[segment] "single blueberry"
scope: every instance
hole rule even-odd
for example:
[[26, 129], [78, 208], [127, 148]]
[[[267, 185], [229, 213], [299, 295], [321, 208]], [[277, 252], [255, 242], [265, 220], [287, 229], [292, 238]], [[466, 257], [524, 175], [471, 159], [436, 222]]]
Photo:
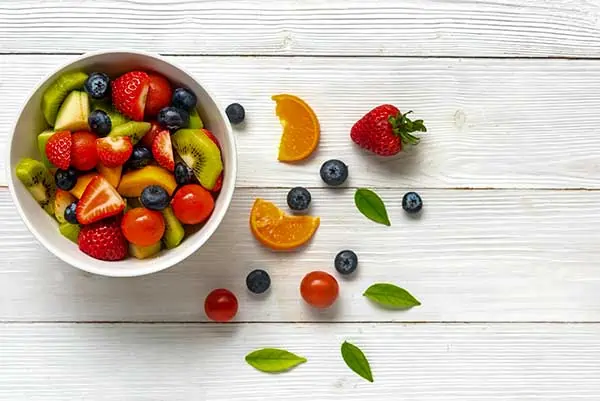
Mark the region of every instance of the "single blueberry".
[[423, 206], [422, 198], [415, 192], [407, 192], [403, 197], [402, 202], [402, 206], [404, 210], [408, 213], [414, 214], [420, 212]]
[[288, 192], [287, 199], [288, 206], [293, 210], [300, 211], [307, 209], [309, 207], [311, 200], [311, 195], [309, 191], [305, 188], [301, 187], [295, 187]]
[[188, 127], [189, 123], [189, 113], [185, 110], [174, 107], [165, 107], [159, 111], [157, 119], [159, 124], [167, 128], [172, 131], [175, 131], [179, 129]]
[[343, 250], [336, 255], [334, 263], [335, 268], [340, 274], [347, 275], [353, 273], [356, 269], [358, 265], [358, 260], [357, 256], [353, 251], [349, 250]]
[[226, 110], [226, 114], [228, 117], [229, 121], [233, 124], [239, 124], [243, 122], [245, 118], [245, 111], [243, 107], [243, 106], [238, 103], [234, 103], [227, 106]]
[[140, 201], [145, 208], [158, 211], [164, 210], [168, 206], [170, 202], [170, 198], [168, 194], [165, 189], [160, 186], [156, 185], [151, 185], [144, 188], [142, 192], [140, 197]]
[[64, 212], [64, 217], [66, 221], [72, 224], [79, 224], [76, 214], [77, 202], [75, 201], [70, 204], [67, 207]]
[[189, 112], [195, 107], [197, 102], [197, 98], [195, 94], [186, 88], [177, 88], [173, 93], [172, 100], [171, 102], [172, 106]]
[[100, 99], [104, 98], [109, 94], [110, 88], [110, 80], [108, 76], [103, 73], [94, 72], [89, 75], [84, 84], [84, 89], [92, 99]]
[[259, 294], [264, 293], [270, 287], [271, 281], [270, 277], [266, 271], [260, 269], [256, 269], [251, 272], [247, 275], [246, 284], [248, 288], [252, 293]]
[[185, 185], [190, 183], [194, 180], [194, 175], [193, 170], [188, 167], [185, 163], [181, 162], [177, 162], [174, 172], [175, 180], [178, 185]]
[[92, 132], [100, 136], [105, 136], [109, 134], [112, 128], [112, 123], [110, 118], [107, 113], [101, 110], [93, 110], [89, 115], [88, 120], [88, 124]]
[[70, 167], [70, 168], [66, 170], [58, 169], [55, 174], [55, 182], [57, 187], [62, 190], [68, 191], [74, 188], [77, 182], [77, 175], [76, 170]]
[[152, 158], [152, 153], [147, 147], [140, 145], [135, 146], [131, 155], [127, 163], [129, 167], [136, 169], [140, 169], [148, 165]]
[[333, 186], [338, 186], [344, 183], [348, 176], [348, 168], [343, 162], [339, 160], [334, 159], [325, 162], [321, 167], [320, 171], [320, 175], [323, 181], [327, 184]]

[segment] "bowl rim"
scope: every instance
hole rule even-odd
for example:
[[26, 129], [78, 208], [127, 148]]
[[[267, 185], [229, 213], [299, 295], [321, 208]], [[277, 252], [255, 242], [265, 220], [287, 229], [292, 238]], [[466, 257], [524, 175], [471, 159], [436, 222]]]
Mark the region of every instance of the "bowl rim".
[[[7, 139], [6, 164], [5, 171], [9, 190], [11, 197], [21, 219], [29, 230], [40, 243], [54, 255], [69, 265], [89, 273], [110, 277], [134, 277], [146, 275], [168, 269], [183, 261], [202, 247], [212, 236], [220, 226], [231, 204], [233, 197], [237, 175], [237, 150], [236, 139], [229, 121], [213, 93], [184, 68], [168, 60], [159, 54], [124, 48], [100, 50], [81, 54], [58, 66], [43, 77], [31, 90], [21, 105], [18, 113]], [[26, 106], [34, 95], [51, 77], [75, 63], [90, 58], [104, 55], [120, 53], [148, 57], [168, 64], [194, 80], [202, 88], [217, 107], [220, 117], [225, 125], [231, 145], [231, 157], [227, 164], [228, 175], [233, 178], [221, 190], [219, 197], [224, 197], [224, 202], [221, 213], [211, 215], [211, 226], [199, 240], [199, 245], [181, 249], [174, 248], [167, 251], [177, 256], [160, 260], [148, 259], [148, 263], [135, 269], [128, 269], [110, 268], [112, 262], [93, 259], [93, 263], [86, 264], [82, 263], [54, 245], [43, 236], [29, 220], [17, 198], [16, 192], [14, 188], [15, 183], [11, 161], [13, 142], [19, 121]], [[205, 225], [199, 232], [205, 230]]]

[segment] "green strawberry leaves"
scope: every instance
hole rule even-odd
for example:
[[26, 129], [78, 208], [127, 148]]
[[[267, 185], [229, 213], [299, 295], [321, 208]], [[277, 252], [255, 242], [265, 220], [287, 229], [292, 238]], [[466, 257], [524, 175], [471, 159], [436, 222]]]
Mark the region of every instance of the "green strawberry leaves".
[[388, 226], [392, 226], [388, 216], [386, 208], [382, 200], [375, 192], [365, 188], [361, 188], [356, 190], [354, 198], [357, 209], [366, 217], [373, 221]]
[[341, 351], [342, 357], [348, 367], [353, 371], [366, 380], [370, 382], [374, 381], [369, 363], [363, 352], [356, 346], [346, 341], [341, 346]]
[[392, 284], [382, 283], [378, 283], [372, 285], [365, 291], [363, 295], [372, 301], [384, 307], [395, 309], [405, 309], [421, 305], [419, 301], [407, 291], [404, 289]]
[[307, 359], [285, 350], [273, 348], [264, 348], [262, 349], [256, 350], [248, 354], [245, 358], [246, 362], [258, 370], [269, 373], [274, 373], [283, 372], [291, 369], [300, 364], [307, 362]]

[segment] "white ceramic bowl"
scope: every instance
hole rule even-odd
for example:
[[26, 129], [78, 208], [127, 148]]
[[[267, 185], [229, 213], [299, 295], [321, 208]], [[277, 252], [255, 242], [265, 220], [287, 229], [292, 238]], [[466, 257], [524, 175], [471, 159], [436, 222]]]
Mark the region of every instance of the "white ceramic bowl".
[[[9, 156], [7, 165], [10, 190], [18, 212], [30, 231], [49, 251], [67, 263], [85, 271], [101, 275], [122, 277], [143, 275], [164, 270], [182, 261], [202, 246], [211, 236], [219, 226], [230, 204], [234, 190], [237, 167], [237, 159], [234, 136], [227, 118], [210, 93], [186, 71], [159, 56], [136, 51], [126, 51], [116, 50], [90, 53], [80, 56], [53, 72], [36, 87], [22, 108], [9, 141]], [[211, 217], [199, 231], [189, 236], [176, 248], [163, 251], [155, 257], [147, 260], [140, 260], [130, 257], [123, 261], [111, 262], [102, 261], [89, 257], [78, 249], [77, 245], [60, 235], [57, 222], [41, 208], [15, 175], [15, 168], [19, 160], [25, 157], [40, 158], [37, 148], [37, 135], [47, 127], [40, 108], [42, 93], [63, 72], [75, 70], [107, 72], [112, 77], [134, 69], [149, 70], [162, 74], [176, 85], [182, 85], [191, 89], [197, 96], [199, 113], [205, 125], [220, 141], [225, 169], [223, 186]]]

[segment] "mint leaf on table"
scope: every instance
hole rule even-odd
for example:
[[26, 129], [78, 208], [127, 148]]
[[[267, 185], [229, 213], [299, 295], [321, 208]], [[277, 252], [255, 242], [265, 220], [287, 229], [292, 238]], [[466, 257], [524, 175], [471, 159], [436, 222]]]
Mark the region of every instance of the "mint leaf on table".
[[273, 348], [264, 348], [262, 349], [256, 350], [248, 354], [245, 358], [246, 362], [258, 370], [269, 373], [276, 373], [286, 371], [300, 364], [304, 363], [308, 360], [285, 350]]
[[365, 188], [361, 188], [356, 190], [354, 198], [357, 209], [368, 218], [373, 221], [387, 226], [391, 226], [391, 224], [384, 204], [380, 197], [374, 192]]
[[363, 378], [370, 382], [374, 381], [369, 363], [363, 352], [356, 346], [346, 341], [342, 344], [341, 349], [341, 353], [344, 360], [347, 366], [353, 371]]
[[405, 309], [421, 305], [421, 303], [407, 291], [404, 289], [392, 284], [382, 283], [378, 283], [372, 285], [365, 291], [363, 295], [372, 301], [389, 308]]

